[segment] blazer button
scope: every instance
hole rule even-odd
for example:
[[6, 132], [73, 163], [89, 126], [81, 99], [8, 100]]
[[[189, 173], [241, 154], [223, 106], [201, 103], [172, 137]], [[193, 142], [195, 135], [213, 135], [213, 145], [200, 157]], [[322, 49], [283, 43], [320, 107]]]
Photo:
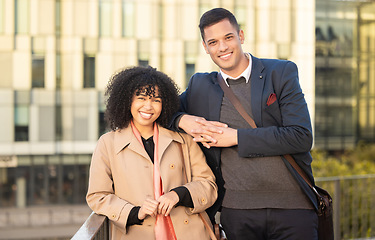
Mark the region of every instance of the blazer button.
[[112, 214], [112, 218], [116, 218], [116, 214]]
[[189, 222], [186, 218], [184, 221], [184, 224], [188, 224]]
[[206, 204], [207, 202], [208, 201], [204, 198], [201, 199], [202, 204]]
[[174, 164], [170, 164], [170, 168], [173, 169], [175, 168], [175, 165]]

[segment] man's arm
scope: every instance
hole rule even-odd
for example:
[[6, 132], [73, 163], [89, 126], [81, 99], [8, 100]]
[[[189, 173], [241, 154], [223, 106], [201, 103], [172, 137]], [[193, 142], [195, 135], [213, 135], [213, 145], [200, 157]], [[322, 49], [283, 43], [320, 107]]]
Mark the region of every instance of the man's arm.
[[[269, 156], [307, 152], [311, 149], [312, 143], [312, 134], [310, 118], [304, 97], [298, 81], [298, 73], [296, 65], [292, 62], [288, 62], [283, 66], [282, 73], [275, 86], [275, 90], [279, 98], [278, 106], [281, 116], [282, 126], [265, 126], [254, 129], [250, 128], [244, 129], [221, 128], [208, 121], [197, 119], [195, 121], [202, 126], [191, 124], [185, 124], [191, 128], [187, 128], [193, 135], [195, 142], [204, 142], [206, 147], [225, 147], [239, 145], [239, 156], [244, 157]], [[217, 134], [220, 130], [221, 129], [223, 133]]]
[[[267, 110], [272, 111], [278, 110], [280, 114], [279, 120], [281, 125], [277, 126], [268, 122], [264, 122], [262, 127], [254, 129], [238, 129], [238, 152], [241, 157], [269, 156], [300, 153], [310, 151], [313, 142], [312, 135], [311, 122], [306, 102], [299, 84], [297, 66], [292, 62], [286, 62], [279, 71], [279, 78], [273, 82], [275, 92], [278, 97], [278, 103], [275, 107], [279, 108], [272, 109]], [[271, 115], [263, 110], [262, 114]], [[267, 80], [272, 81], [272, 79]]]

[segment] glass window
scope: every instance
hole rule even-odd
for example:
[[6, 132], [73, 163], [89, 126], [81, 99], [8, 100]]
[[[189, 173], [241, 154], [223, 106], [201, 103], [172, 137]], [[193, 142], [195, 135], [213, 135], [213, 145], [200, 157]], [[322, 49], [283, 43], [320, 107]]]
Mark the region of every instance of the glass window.
[[56, 126], [55, 133], [56, 141], [61, 141], [63, 139], [62, 134], [63, 134], [62, 125], [62, 108], [59, 102], [55, 107], [55, 128]]
[[98, 136], [100, 136], [104, 134], [104, 133], [108, 131], [107, 127], [107, 123], [105, 120], [105, 109], [106, 111], [105, 102], [106, 101], [105, 99], [104, 92], [100, 91], [98, 93], [98, 102], [99, 116], [98, 121], [99, 119], [99, 129]]
[[122, 35], [125, 37], [132, 37], [134, 36], [134, 32], [135, 14], [134, 16], [135, 11], [134, 6], [134, 1], [124, 0], [122, 2]]
[[16, 34], [24, 34], [28, 33], [29, 29], [29, 18], [30, 20], [29, 11], [30, 11], [29, 0], [15, 0], [15, 30]]
[[95, 56], [85, 55], [84, 58], [84, 74], [83, 78], [84, 82], [84, 88], [95, 88]]
[[112, 1], [108, 0], [100, 0], [99, 5], [99, 35], [102, 36], [111, 36], [112, 32]]
[[25, 176], [25, 170], [30, 173], [29, 181], [28, 179], [29, 185], [29, 198], [28, 205], [43, 205], [48, 203], [48, 197], [47, 193], [48, 185], [47, 171], [46, 160], [45, 156], [33, 155], [31, 158], [32, 163], [24, 169], [22, 171], [22, 175]]
[[48, 165], [47, 169], [48, 175], [48, 195], [49, 203], [53, 204], [57, 204], [59, 201], [59, 193], [58, 186], [59, 188], [58, 181], [59, 165]]
[[317, 0], [316, 3], [316, 26], [315, 30], [316, 44], [315, 61], [316, 65], [315, 84], [315, 140], [317, 148], [326, 149], [343, 149], [351, 143], [355, 144], [356, 131], [355, 100], [356, 64], [352, 64], [356, 62], [354, 45], [355, 37], [356, 13], [353, 7], [354, 2], [336, 1], [338, 2]]
[[15, 123], [15, 141], [28, 141], [29, 137], [29, 105], [20, 104], [15, 106], [14, 112], [15, 116], [14, 115]]
[[17, 190], [16, 183], [16, 168], [0, 168], [0, 207], [15, 207], [16, 203], [16, 188]]
[[32, 167], [33, 177], [31, 180], [33, 182], [34, 186], [33, 197], [32, 201], [33, 205], [43, 205], [47, 203], [47, 194], [46, 189], [47, 191], [46, 184], [47, 183], [46, 176], [47, 178], [46, 170], [46, 166], [42, 165], [37, 165]]
[[59, 53], [56, 53], [56, 89], [61, 89], [61, 53], [57, 52]]
[[98, 135], [100, 136], [104, 134], [106, 131], [107, 130], [106, 127], [105, 117], [104, 110], [100, 110], [99, 113], [99, 131]]
[[56, 204], [61, 202], [62, 196], [62, 176], [61, 169], [62, 171], [61, 160], [61, 155], [50, 155], [52, 156], [48, 156], [48, 177], [49, 185], [48, 183], [49, 189], [48, 188], [49, 196], [49, 202], [52, 204]]
[[56, 0], [55, 7], [55, 27], [56, 35], [60, 35], [61, 33], [61, 0]]
[[143, 60], [139, 59], [138, 61], [138, 65], [140, 66], [144, 66], [145, 67], [149, 66], [149, 61], [147, 60]]
[[185, 78], [186, 86], [187, 86], [190, 79], [195, 72], [195, 64], [187, 63], [185, 65]]
[[77, 193], [77, 195], [75, 203], [85, 203], [86, 201], [86, 196], [88, 188], [89, 169], [89, 164], [84, 164], [86, 165], [78, 165], [78, 176], [76, 184], [74, 184], [78, 186]]
[[45, 59], [43, 55], [33, 54], [32, 59], [32, 88], [44, 88], [45, 82], [45, 73], [44, 75], [45, 69]]
[[73, 165], [63, 165], [63, 178], [62, 195], [63, 199], [62, 200], [64, 204], [69, 203], [74, 203], [74, 185], [76, 176], [75, 171], [75, 166]]

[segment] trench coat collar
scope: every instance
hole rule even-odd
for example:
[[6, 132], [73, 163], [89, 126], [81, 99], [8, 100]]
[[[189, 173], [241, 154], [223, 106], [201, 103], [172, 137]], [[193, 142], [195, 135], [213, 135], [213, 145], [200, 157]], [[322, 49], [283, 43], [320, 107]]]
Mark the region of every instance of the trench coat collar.
[[[137, 139], [132, 130], [130, 125], [124, 129], [116, 130], [115, 132], [114, 143], [115, 153], [118, 154], [125, 148], [127, 147], [137, 153], [148, 159], [150, 159], [146, 151], [142, 145]], [[182, 137], [179, 133], [171, 131], [162, 127], [158, 124], [159, 132], [159, 160], [161, 160], [164, 152], [173, 140], [180, 143], [185, 143]]]

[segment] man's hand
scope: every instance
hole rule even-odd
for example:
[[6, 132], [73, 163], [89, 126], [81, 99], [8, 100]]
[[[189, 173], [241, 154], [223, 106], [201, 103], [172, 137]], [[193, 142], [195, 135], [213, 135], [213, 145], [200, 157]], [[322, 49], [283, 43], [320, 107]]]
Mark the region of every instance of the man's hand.
[[156, 216], [158, 210], [158, 206], [159, 202], [151, 198], [147, 198], [142, 205], [138, 213], [138, 219], [141, 220], [145, 219], [148, 215], [152, 216]]
[[217, 141], [216, 143], [210, 142], [212, 143], [207, 143], [212, 147], [229, 147], [233, 146], [238, 145], [238, 135], [237, 137], [238, 132], [237, 129], [227, 127], [225, 128], [219, 128], [223, 131], [222, 132], [221, 134], [214, 134], [212, 137], [216, 139]]
[[173, 207], [179, 202], [179, 198], [178, 194], [174, 191], [171, 191], [159, 197], [159, 199], [157, 200], [159, 203], [158, 209], [158, 213], [167, 216], [169, 215]]
[[223, 123], [215, 121], [208, 121], [204, 118], [191, 115], [183, 115], [180, 120], [179, 125], [180, 128], [190, 135], [194, 137], [194, 141], [202, 143], [206, 148], [210, 148], [210, 143], [217, 144], [217, 139], [213, 137], [216, 133], [216, 136], [222, 134], [224, 128], [227, 128], [227, 125]]

